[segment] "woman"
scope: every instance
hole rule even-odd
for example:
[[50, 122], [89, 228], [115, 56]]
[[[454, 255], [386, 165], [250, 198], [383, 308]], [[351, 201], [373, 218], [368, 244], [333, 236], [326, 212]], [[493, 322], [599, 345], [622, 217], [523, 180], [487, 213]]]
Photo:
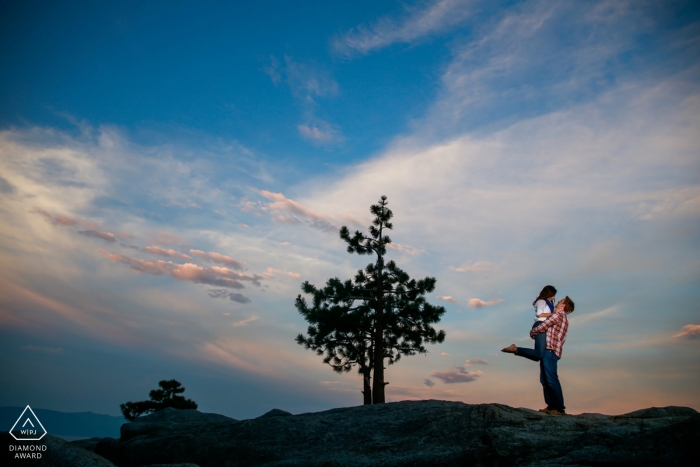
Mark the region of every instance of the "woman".
[[[557, 291], [555, 287], [547, 284], [542, 290], [537, 298], [533, 303], [535, 310], [535, 320], [532, 329], [538, 326], [550, 316], [554, 310], [554, 301]], [[534, 349], [520, 347], [516, 347], [514, 343], [507, 347], [502, 349], [502, 352], [514, 354], [537, 362], [541, 360], [544, 355], [546, 346], [546, 333], [541, 333], [534, 336], [535, 344]]]

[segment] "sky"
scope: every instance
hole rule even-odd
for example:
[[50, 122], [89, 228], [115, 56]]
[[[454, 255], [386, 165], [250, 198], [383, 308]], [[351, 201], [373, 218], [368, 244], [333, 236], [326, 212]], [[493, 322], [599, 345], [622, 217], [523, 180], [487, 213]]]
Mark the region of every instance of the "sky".
[[181, 2], [164, 1], [38, 2], [29, 0], [0, 2], [0, 362], [0, 405], [119, 415], [119, 403], [144, 399], [161, 379], [178, 379], [201, 410], [244, 420], [276, 408], [298, 414], [362, 404], [361, 381], [357, 373], [338, 374], [293, 339], [308, 326], [293, 305], [304, 281], [320, 286], [333, 277], [348, 279], [370, 259], [347, 253], [338, 229], [366, 230], [372, 219], [368, 208], [385, 194], [395, 217], [388, 256], [413, 278], [435, 277], [438, 284], [427, 300], [448, 310], [435, 328], [446, 331], [445, 343], [428, 346], [429, 354], [403, 358], [385, 371], [388, 401], [433, 399], [539, 408], [543, 406], [538, 364], [499, 351], [511, 343], [531, 347], [532, 303], [544, 285], [551, 284], [576, 304], [559, 368], [567, 412], [620, 414], [651, 406], [688, 406], [700, 410], [700, 7], [694, 1], [480, 1], [476, 0]]

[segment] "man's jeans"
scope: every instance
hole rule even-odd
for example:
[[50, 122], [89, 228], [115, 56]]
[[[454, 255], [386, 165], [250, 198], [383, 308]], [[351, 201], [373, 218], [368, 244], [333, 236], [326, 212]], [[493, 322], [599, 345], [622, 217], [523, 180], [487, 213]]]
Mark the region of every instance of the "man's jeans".
[[[536, 335], [534, 340], [535, 344], [534, 349], [525, 348], [517, 347], [515, 355], [521, 356], [537, 362], [543, 358], [545, 352], [546, 344], [546, 332], [543, 332]], [[543, 322], [536, 321], [532, 327], [533, 329]]]
[[543, 387], [544, 398], [548, 408], [564, 412], [565, 408], [562, 389], [559, 380], [557, 372], [557, 365], [559, 358], [552, 350], [547, 349], [543, 357], [540, 361], [540, 380]]

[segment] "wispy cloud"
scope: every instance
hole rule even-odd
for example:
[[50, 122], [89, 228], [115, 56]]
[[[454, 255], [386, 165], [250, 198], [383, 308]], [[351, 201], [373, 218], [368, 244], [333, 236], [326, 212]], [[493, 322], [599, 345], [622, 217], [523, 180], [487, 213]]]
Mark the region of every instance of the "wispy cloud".
[[283, 194], [270, 192], [266, 190], [261, 190], [260, 194], [272, 202], [261, 208], [268, 213], [278, 222], [303, 224], [323, 231], [333, 231], [337, 232], [340, 229], [334, 224], [335, 220], [330, 216], [315, 212], [305, 207], [292, 199], [286, 198]]
[[480, 309], [486, 307], [494, 306], [503, 303], [503, 299], [494, 299], [486, 301], [482, 300], [478, 298], [473, 298], [468, 300], [467, 308], [475, 308]]
[[249, 298], [239, 293], [234, 293], [229, 291], [225, 289], [212, 289], [207, 292], [208, 296], [212, 298], [216, 298], [227, 299], [239, 303], [244, 304], [252, 302]]
[[94, 226], [94, 224], [88, 222], [82, 219], [77, 218], [59, 214], [53, 214], [46, 211], [42, 209], [36, 208], [32, 212], [36, 213], [42, 216], [48, 220], [52, 224], [58, 226], [76, 226], [80, 225], [88, 227]]
[[396, 43], [409, 43], [426, 36], [445, 32], [455, 27], [469, 17], [472, 0], [439, 0], [431, 2], [423, 8], [409, 6], [403, 18], [397, 19], [385, 17], [368, 26], [364, 25], [359, 25], [333, 41], [333, 45], [336, 51], [342, 55], [350, 56], [355, 53], [366, 54], [373, 50], [383, 48]]
[[192, 263], [179, 264], [168, 261], [149, 261], [131, 258], [120, 254], [107, 253], [105, 256], [110, 260], [116, 263], [123, 263], [136, 272], [157, 275], [167, 275], [178, 280], [235, 289], [242, 289], [246, 287], [240, 281], [250, 281], [255, 285], [259, 286], [262, 276], [254, 275], [252, 276], [234, 272], [224, 267], [217, 267], [205, 268]]
[[156, 255], [166, 257], [172, 257], [185, 260], [191, 261], [192, 259], [190, 256], [172, 249], [165, 249], [160, 247], [154, 246], [148, 246], [144, 248], [143, 247], [143, 251]]
[[278, 274], [289, 276], [293, 279], [298, 280], [301, 278], [301, 274], [294, 272], [281, 270], [269, 267], [263, 275], [267, 278], [274, 278]]
[[117, 241], [115, 235], [109, 232], [105, 232], [94, 230], [82, 230], [77, 232], [87, 237], [95, 238], [112, 243]]
[[391, 242], [393, 243], [387, 244], [387, 248], [403, 253], [413, 256], [424, 252], [424, 251], [409, 245], [401, 244]]
[[479, 358], [475, 358], [473, 359], [469, 359], [465, 360], [465, 367], [469, 367], [472, 365], [486, 365], [490, 364], [486, 360]]
[[462, 267], [450, 267], [450, 269], [459, 272], [487, 272], [491, 270], [491, 263], [482, 261], [480, 261], [473, 264], [461, 266]]
[[431, 373], [432, 377], [440, 379], [447, 384], [462, 383], [473, 382], [483, 375], [483, 372], [479, 371], [475, 372], [470, 372], [464, 367], [460, 366], [448, 371], [435, 371]]
[[296, 99], [302, 111], [304, 121], [296, 126], [300, 136], [315, 145], [330, 145], [340, 143], [345, 139], [340, 128], [318, 117], [317, 112], [319, 98], [328, 98], [338, 94], [338, 84], [327, 70], [317, 65], [299, 62], [288, 56], [284, 56], [283, 64], [275, 57], [271, 57], [269, 65], [264, 70], [271, 78], [274, 84], [278, 84], [283, 81], [287, 84], [292, 94]]
[[443, 296], [442, 295], [441, 300], [456, 304], [458, 304], [458, 301], [451, 296]]
[[434, 382], [431, 380], [426, 378], [425, 380], [424, 378], [424, 382], [423, 384], [427, 386], [433, 388], [431, 387], [435, 386], [435, 382]]
[[344, 139], [340, 130], [321, 120], [315, 118], [315, 123], [305, 123], [297, 126], [300, 135], [304, 138], [316, 144], [321, 145], [335, 143], [343, 141]]
[[691, 324], [683, 326], [683, 331], [673, 336], [674, 338], [687, 339], [700, 339], [700, 325]]
[[606, 308], [602, 310], [584, 314], [579, 314], [573, 313], [569, 318], [578, 325], [594, 320], [603, 318], [607, 318], [611, 315], [617, 312], [621, 309], [621, 305], [613, 305], [613, 306]]
[[188, 251], [193, 255], [221, 264], [231, 267], [238, 270], [244, 270], [244, 265], [240, 262], [229, 256], [221, 254], [217, 252], [205, 252], [201, 250], [192, 249]]

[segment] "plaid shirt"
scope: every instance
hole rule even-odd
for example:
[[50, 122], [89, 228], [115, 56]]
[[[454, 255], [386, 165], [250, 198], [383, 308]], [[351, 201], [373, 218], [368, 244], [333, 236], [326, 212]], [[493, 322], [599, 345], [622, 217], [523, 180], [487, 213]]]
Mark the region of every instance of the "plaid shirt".
[[552, 350], [560, 359], [562, 354], [562, 349], [566, 339], [568, 328], [568, 320], [567, 315], [564, 311], [560, 311], [554, 313], [538, 326], [532, 329], [529, 335], [534, 338], [535, 335], [546, 331], [546, 348]]

